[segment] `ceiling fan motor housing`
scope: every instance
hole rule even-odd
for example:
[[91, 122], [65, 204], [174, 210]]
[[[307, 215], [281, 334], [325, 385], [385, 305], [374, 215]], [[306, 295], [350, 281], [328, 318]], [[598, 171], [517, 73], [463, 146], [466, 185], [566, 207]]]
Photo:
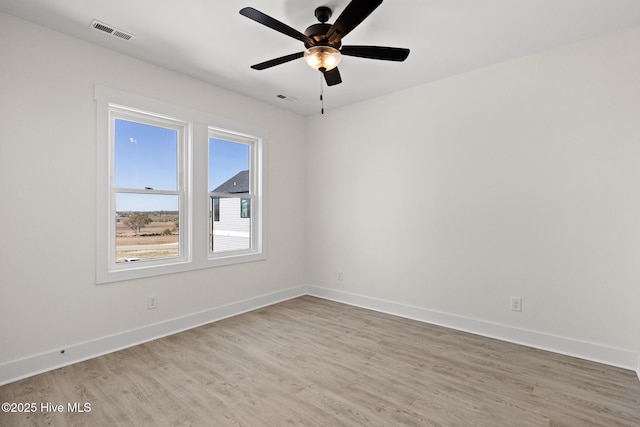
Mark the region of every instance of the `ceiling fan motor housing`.
[[[321, 6], [315, 9], [315, 15], [320, 23], [311, 25], [305, 30], [304, 34], [315, 41], [316, 45], [323, 46], [330, 46], [337, 49], [341, 47], [341, 42], [335, 43], [330, 43], [327, 39], [326, 35], [332, 26], [333, 25], [326, 23], [332, 15], [332, 11], [329, 7]], [[307, 49], [312, 47], [306, 43], [304, 44]]]
[[[309, 37], [313, 39], [316, 43], [316, 45], [329, 45], [326, 36], [328, 32], [332, 25], [325, 23], [318, 23], [310, 26], [305, 30], [304, 34]], [[341, 43], [340, 42], [336, 45], [330, 45], [335, 48], [339, 48]], [[305, 47], [309, 48], [310, 46], [305, 43]]]

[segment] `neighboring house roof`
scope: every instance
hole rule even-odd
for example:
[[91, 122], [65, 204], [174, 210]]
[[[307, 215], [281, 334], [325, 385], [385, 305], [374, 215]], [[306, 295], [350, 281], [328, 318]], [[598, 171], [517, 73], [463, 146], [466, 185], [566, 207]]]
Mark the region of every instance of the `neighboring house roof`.
[[242, 171], [237, 174], [216, 188], [211, 192], [226, 193], [249, 193], [249, 172], [247, 169], [246, 171]]

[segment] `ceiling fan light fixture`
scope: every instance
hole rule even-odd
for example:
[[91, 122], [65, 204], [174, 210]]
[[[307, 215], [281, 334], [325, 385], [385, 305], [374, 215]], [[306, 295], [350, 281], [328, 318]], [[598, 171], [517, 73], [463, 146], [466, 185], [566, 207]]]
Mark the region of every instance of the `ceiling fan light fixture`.
[[329, 46], [312, 46], [304, 52], [304, 58], [309, 66], [317, 70], [323, 69], [325, 71], [331, 70], [337, 67], [341, 59], [341, 53], [336, 49]]

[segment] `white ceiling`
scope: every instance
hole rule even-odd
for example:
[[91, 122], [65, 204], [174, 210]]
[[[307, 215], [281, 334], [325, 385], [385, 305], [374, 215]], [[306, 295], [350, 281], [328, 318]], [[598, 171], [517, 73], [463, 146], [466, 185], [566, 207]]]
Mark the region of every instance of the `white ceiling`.
[[[302, 43], [241, 16], [238, 12], [243, 6], [251, 6], [300, 31], [315, 23], [314, 11], [317, 6], [327, 6], [334, 10], [332, 24], [350, 0], [184, 0], [0, 0], [0, 10], [88, 41], [150, 62], [304, 115], [318, 114], [321, 74], [311, 69], [300, 59], [262, 71], [250, 69], [252, 64], [304, 50]], [[340, 66], [343, 83], [324, 89], [326, 109], [334, 108], [420, 84], [433, 81], [619, 29], [640, 24], [640, 0], [385, 0], [369, 17], [342, 41], [347, 45], [364, 44], [410, 48], [411, 52], [406, 62], [389, 62], [344, 56]], [[124, 41], [90, 28], [90, 23], [95, 19], [135, 35], [132, 41]], [[278, 99], [279, 94], [294, 97], [295, 101]]]

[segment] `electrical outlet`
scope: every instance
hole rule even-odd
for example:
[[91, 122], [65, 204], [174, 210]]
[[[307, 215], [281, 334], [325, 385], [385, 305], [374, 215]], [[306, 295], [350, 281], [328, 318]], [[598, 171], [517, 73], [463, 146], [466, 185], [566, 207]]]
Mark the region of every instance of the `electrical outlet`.
[[337, 279], [338, 281], [342, 281], [343, 279], [343, 273], [340, 269], [337, 273]]
[[510, 307], [511, 311], [521, 312], [522, 310], [522, 298], [518, 297], [511, 297], [511, 303]]
[[158, 296], [156, 295], [149, 295], [147, 298], [147, 306], [148, 310], [155, 309], [159, 308], [158, 307]]

